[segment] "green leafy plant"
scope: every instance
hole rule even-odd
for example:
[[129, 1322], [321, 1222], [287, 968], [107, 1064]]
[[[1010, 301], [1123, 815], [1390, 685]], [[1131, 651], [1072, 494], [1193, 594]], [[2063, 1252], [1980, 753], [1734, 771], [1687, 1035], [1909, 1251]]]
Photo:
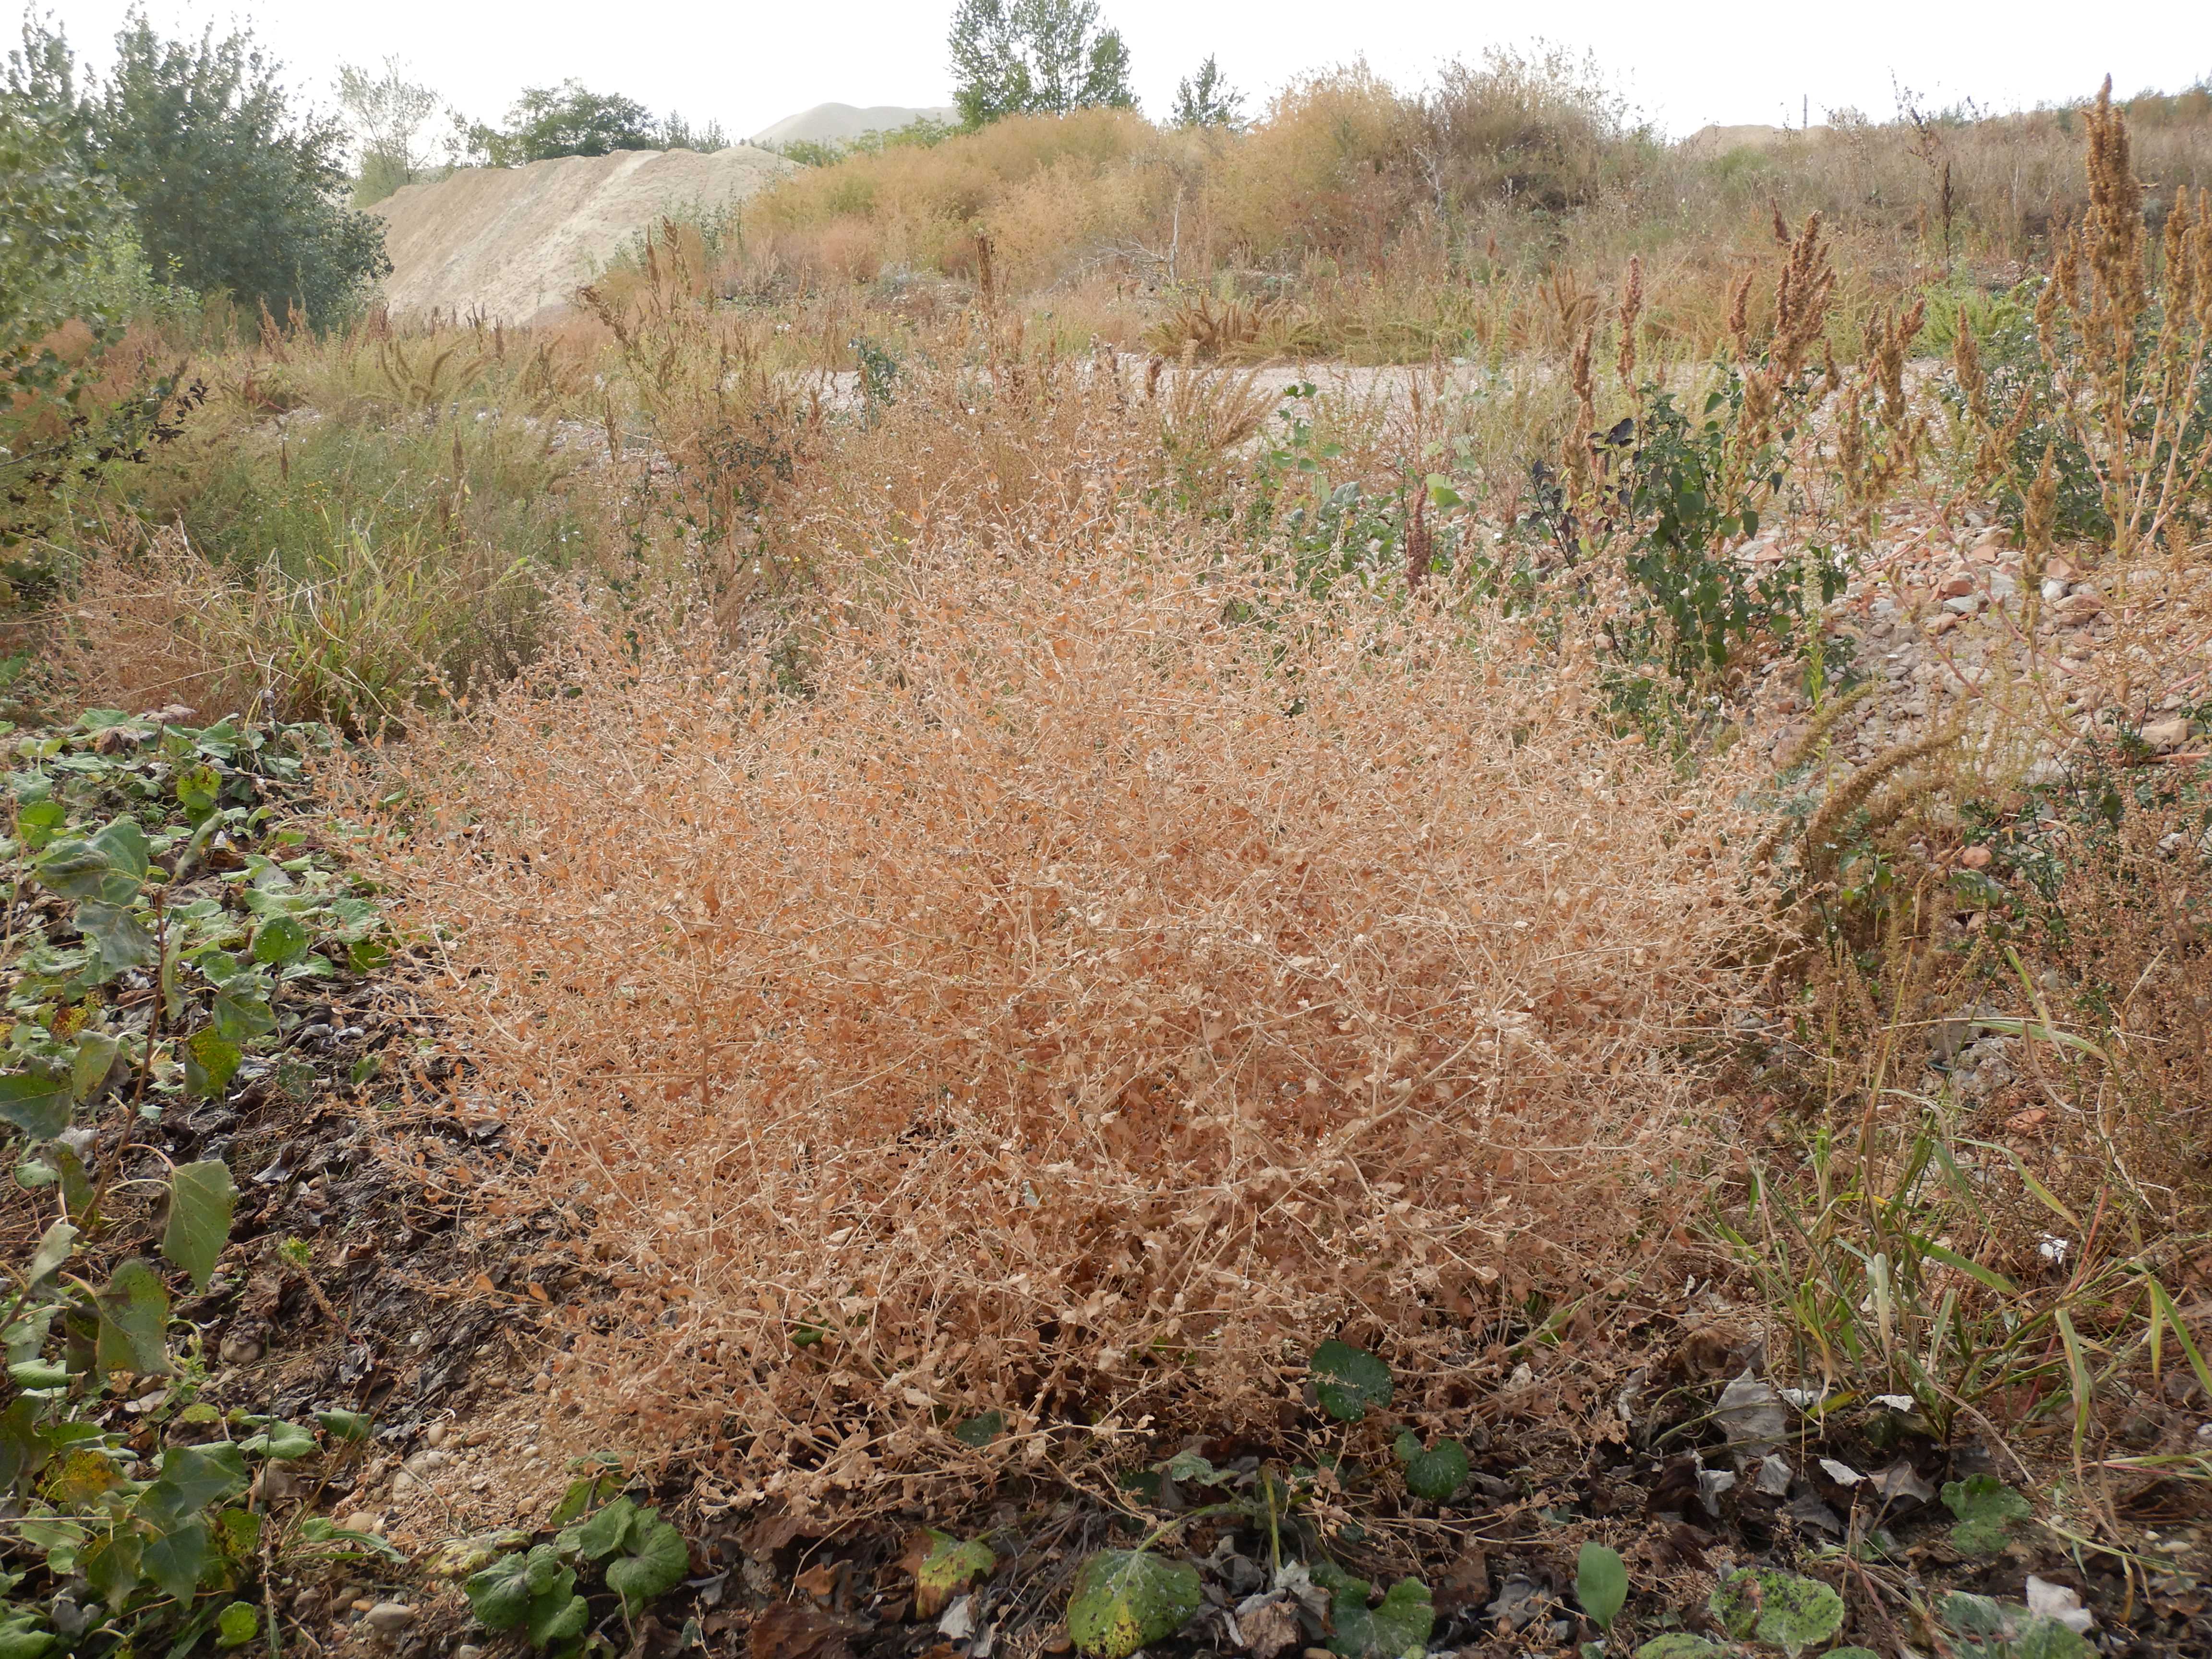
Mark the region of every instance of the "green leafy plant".
[[1324, 1560], [1312, 1568], [1313, 1583], [1331, 1592], [1331, 1630], [1328, 1650], [1348, 1659], [1403, 1659], [1403, 1656], [1424, 1652], [1434, 1626], [1435, 1614], [1431, 1592], [1419, 1579], [1402, 1578], [1371, 1605], [1373, 1586]]
[[2013, 1522], [2032, 1517], [2033, 1507], [2024, 1496], [1991, 1476], [1984, 1474], [1946, 1483], [1941, 1489], [1942, 1500], [1958, 1519], [1951, 1532], [1952, 1543], [1963, 1553], [1977, 1556], [1994, 1555], [2002, 1549], [2008, 1540]]
[[1583, 1544], [1578, 1556], [1576, 1589], [1577, 1601], [1600, 1629], [1609, 1632], [1626, 1602], [1629, 1583], [1625, 1561], [1616, 1551], [1593, 1540]]
[[1388, 1364], [1369, 1351], [1332, 1340], [1319, 1345], [1311, 1357], [1309, 1368], [1321, 1407], [1330, 1417], [1346, 1423], [1360, 1421], [1370, 1406], [1389, 1407], [1394, 1396], [1394, 1384]]
[[1815, 1580], [1769, 1569], [1744, 1567], [1725, 1577], [1710, 1597], [1710, 1611], [1728, 1633], [1738, 1640], [1755, 1640], [1783, 1648], [1793, 1658], [1805, 1649], [1829, 1639], [1840, 1629], [1846, 1612], [1842, 1599], [1832, 1588]]
[[559, 1528], [553, 1540], [495, 1556], [465, 1579], [464, 1589], [479, 1623], [493, 1630], [521, 1629], [533, 1647], [568, 1650], [588, 1622], [589, 1601], [579, 1584], [585, 1571], [599, 1573], [625, 1618], [634, 1620], [650, 1602], [680, 1583], [690, 1569], [690, 1550], [680, 1532], [651, 1509], [606, 1491], [618, 1476], [589, 1474], [572, 1486], [554, 1516]]
[[1078, 1649], [1091, 1659], [1122, 1659], [1149, 1644], [1175, 1634], [1197, 1611], [1203, 1601], [1199, 1575], [1190, 1564], [1165, 1560], [1147, 1548], [1100, 1551], [1085, 1560], [1076, 1574], [1066, 1616], [1069, 1635]]
[[1936, 1610], [1942, 1625], [1956, 1638], [1950, 1646], [1959, 1659], [2088, 1659], [2097, 1650], [2081, 1634], [2057, 1619], [2033, 1614], [2026, 1607], [1960, 1592], [1947, 1592], [1938, 1599]]
[[1440, 1503], [1449, 1499], [1468, 1479], [1469, 1462], [1465, 1446], [1456, 1439], [1439, 1439], [1433, 1447], [1425, 1449], [1417, 1435], [1409, 1430], [1401, 1431], [1394, 1444], [1396, 1456], [1404, 1468], [1407, 1488], [1416, 1496]]

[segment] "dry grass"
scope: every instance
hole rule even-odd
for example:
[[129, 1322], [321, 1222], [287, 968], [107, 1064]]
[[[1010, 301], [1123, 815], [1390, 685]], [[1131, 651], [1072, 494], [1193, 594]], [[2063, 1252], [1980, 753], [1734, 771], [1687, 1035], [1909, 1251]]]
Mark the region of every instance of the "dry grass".
[[1060, 524], [1048, 538], [932, 538], [833, 602], [804, 696], [782, 695], [775, 668], [674, 644], [636, 659], [583, 617], [566, 648], [476, 720], [393, 761], [436, 818], [392, 843], [392, 872], [453, 935], [445, 1007], [483, 1036], [481, 1082], [549, 1152], [520, 1203], [578, 1212], [618, 1296], [575, 1309], [551, 1373], [568, 1432], [692, 1449], [799, 1506], [972, 1462], [939, 1428], [986, 1407], [1005, 1410], [1029, 1456], [1084, 1457], [1151, 1420], [1225, 1426], [1275, 1408], [1279, 1370], [1341, 1328], [1448, 1391], [1474, 1374], [1464, 1322], [1478, 1306], [1610, 1287], [1643, 1237], [1699, 1198], [1698, 1047], [1730, 1007], [1752, 904], [1725, 849], [1749, 832], [1724, 767], [1692, 787], [1565, 714], [1591, 693], [1579, 668], [1540, 666], [1516, 627], [1493, 618], [1304, 597], [1169, 538]]

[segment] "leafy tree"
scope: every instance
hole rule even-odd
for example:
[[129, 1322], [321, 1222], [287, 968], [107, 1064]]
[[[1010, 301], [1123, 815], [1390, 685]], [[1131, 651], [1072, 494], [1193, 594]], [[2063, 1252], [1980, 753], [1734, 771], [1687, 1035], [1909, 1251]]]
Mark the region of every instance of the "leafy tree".
[[1227, 85], [1214, 55], [1209, 54], [1194, 76], [1185, 77], [1179, 83], [1171, 116], [1172, 125], [1184, 128], [1215, 126], [1235, 129], [1243, 124], [1243, 95]]
[[389, 270], [378, 221], [339, 205], [345, 133], [335, 122], [293, 115], [276, 78], [281, 66], [264, 55], [246, 30], [216, 40], [211, 27], [194, 43], [159, 38], [141, 10], [132, 11], [117, 36], [114, 70], [76, 90], [74, 58], [64, 36], [50, 24], [26, 21], [22, 49], [10, 57], [8, 88], [15, 97], [63, 113], [82, 164], [113, 181], [150, 268], [167, 282], [205, 294], [225, 289], [247, 307], [264, 306], [281, 316], [296, 306], [318, 327], [339, 320], [361, 302], [370, 283]]
[[605, 155], [618, 149], [661, 149], [660, 131], [645, 106], [623, 95], [594, 94], [573, 77], [556, 88], [526, 88], [507, 114], [505, 131], [479, 124], [468, 129], [469, 149], [494, 166], [507, 167], [559, 157]]
[[732, 148], [731, 142], [720, 121], [709, 119], [702, 127], [695, 127], [679, 113], [672, 111], [659, 127], [656, 147], [664, 149], [687, 149], [705, 155]]
[[1135, 107], [1127, 47], [1117, 30], [1099, 28], [1096, 0], [959, 0], [948, 39], [963, 125], [970, 131], [1017, 113], [1060, 113], [1091, 106]]
[[420, 135], [441, 104], [434, 89], [407, 79], [400, 59], [388, 56], [381, 70], [374, 72], [351, 64], [340, 65], [337, 95], [358, 145], [359, 173], [354, 195], [355, 204], [366, 206], [418, 179], [430, 167], [432, 158]]

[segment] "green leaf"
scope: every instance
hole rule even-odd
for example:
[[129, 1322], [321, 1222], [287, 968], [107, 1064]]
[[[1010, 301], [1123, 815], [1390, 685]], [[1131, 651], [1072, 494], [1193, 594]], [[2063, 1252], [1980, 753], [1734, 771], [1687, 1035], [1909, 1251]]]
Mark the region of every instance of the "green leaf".
[[87, 900], [78, 904], [74, 920], [80, 932], [99, 947], [102, 968], [111, 972], [148, 966], [158, 961], [161, 952], [154, 938], [139, 921], [134, 911], [126, 905]]
[[562, 1547], [582, 1555], [586, 1559], [597, 1561], [621, 1549], [640, 1510], [629, 1498], [618, 1497], [581, 1522], [563, 1529], [558, 1540]]
[[204, 762], [179, 772], [174, 785], [177, 799], [187, 815], [195, 820], [213, 811], [219, 802], [222, 787], [222, 776], [215, 767]]
[[107, 858], [85, 840], [71, 837], [53, 842], [32, 866], [32, 873], [40, 883], [61, 897], [82, 901], [100, 897], [108, 877], [114, 873]]
[[206, 1508], [246, 1490], [247, 1476], [242, 1452], [237, 1445], [222, 1440], [202, 1444], [169, 1447], [163, 1454], [157, 1480], [139, 1498], [139, 1510], [157, 1523], [173, 1527], [199, 1515]]
[[196, 1594], [199, 1578], [208, 1558], [209, 1530], [204, 1521], [191, 1517], [145, 1544], [141, 1565], [146, 1576], [182, 1605], [188, 1607]]
[[79, 1103], [85, 1100], [104, 1080], [113, 1066], [119, 1046], [117, 1037], [108, 1032], [87, 1030], [78, 1036], [70, 1069], [72, 1096]]
[[1945, 1484], [1940, 1491], [1942, 1500], [1958, 1519], [1951, 1533], [1952, 1542], [1963, 1553], [1977, 1556], [1994, 1555], [2006, 1546], [2013, 1521], [2028, 1519], [2033, 1512], [2029, 1500], [1991, 1475], [1983, 1474]]
[[296, 1461], [313, 1455], [318, 1449], [313, 1432], [301, 1425], [280, 1419], [268, 1423], [260, 1432], [239, 1443], [241, 1450], [277, 1461]]
[[224, 1040], [210, 1025], [198, 1031], [183, 1045], [186, 1089], [195, 1097], [214, 1098], [221, 1096], [242, 1060], [242, 1050], [237, 1044]]
[[1854, 1644], [1829, 1650], [1823, 1659], [1880, 1659], [1880, 1656], [1863, 1647]]
[[1455, 1439], [1441, 1439], [1433, 1449], [1424, 1449], [1418, 1437], [1407, 1430], [1398, 1436], [1395, 1452], [1404, 1468], [1407, 1488], [1416, 1496], [1438, 1503], [1445, 1501], [1467, 1481], [1470, 1471], [1468, 1455], [1462, 1443]]
[[1580, 1606], [1601, 1629], [1609, 1632], [1625, 1603], [1630, 1583], [1624, 1560], [1617, 1552], [1593, 1540], [1583, 1545], [1578, 1558], [1576, 1591]]
[[1366, 1586], [1333, 1595], [1331, 1614], [1334, 1630], [1328, 1644], [1331, 1650], [1351, 1659], [1401, 1659], [1401, 1656], [1425, 1650], [1434, 1626], [1434, 1611], [1430, 1591], [1420, 1581], [1407, 1577], [1390, 1588], [1379, 1604], [1371, 1608], [1365, 1604]]
[[568, 1571], [554, 1589], [532, 1601], [527, 1622], [527, 1634], [534, 1645], [542, 1648], [580, 1636], [588, 1620], [588, 1607], [585, 1598], [574, 1593], [574, 1574]]
[[558, 1556], [550, 1545], [539, 1545], [527, 1553], [503, 1554], [468, 1577], [463, 1589], [479, 1623], [489, 1629], [502, 1630], [521, 1626], [526, 1617], [536, 1587], [532, 1583], [532, 1565], [543, 1562], [544, 1579], [549, 1584], [562, 1569]]
[[689, 1547], [676, 1527], [647, 1514], [634, 1530], [629, 1545], [630, 1553], [611, 1562], [605, 1571], [606, 1585], [622, 1599], [626, 1612], [634, 1617], [649, 1601], [680, 1583], [690, 1569]]
[[41, 1237], [27, 1271], [27, 1282], [33, 1290], [43, 1280], [59, 1268], [74, 1249], [79, 1232], [75, 1225], [64, 1220], [58, 1220], [49, 1225]]
[[1341, 1421], [1358, 1421], [1370, 1405], [1389, 1407], [1394, 1396], [1394, 1384], [1388, 1365], [1372, 1352], [1333, 1340], [1320, 1344], [1310, 1358], [1310, 1371], [1321, 1405], [1328, 1416]]
[[46, 848], [67, 825], [66, 808], [59, 802], [48, 799], [25, 804], [18, 811], [15, 832], [27, 852], [37, 853]]
[[1076, 1647], [1091, 1659], [1123, 1659], [1138, 1650], [1176, 1633], [1199, 1609], [1203, 1599], [1198, 1572], [1188, 1563], [1167, 1561], [1146, 1551], [1104, 1550], [1085, 1560], [1075, 1577], [1066, 1613], [1067, 1631]]
[[33, 1625], [11, 1622], [0, 1626], [0, 1659], [40, 1659], [52, 1645], [57, 1638], [53, 1632], [40, 1629]]
[[1636, 1650], [1635, 1659], [1720, 1659], [1723, 1650], [1704, 1638], [1686, 1632], [1676, 1632], [1663, 1634], [1644, 1644]]
[[216, 1261], [227, 1243], [237, 1193], [227, 1165], [220, 1159], [209, 1159], [176, 1167], [172, 1176], [169, 1211], [162, 1243], [163, 1254], [190, 1275], [197, 1290], [206, 1290]]
[[932, 1528], [927, 1534], [931, 1544], [915, 1571], [917, 1616], [927, 1620], [943, 1610], [952, 1596], [992, 1570], [997, 1561], [994, 1553], [981, 1540], [964, 1540]]
[[264, 965], [286, 967], [307, 956], [313, 939], [304, 926], [293, 915], [282, 915], [270, 917], [255, 931], [251, 951], [254, 959]]
[[1734, 1572], [1712, 1592], [1709, 1609], [1729, 1635], [1740, 1640], [1753, 1639], [1780, 1647], [1793, 1656], [1807, 1647], [1827, 1640], [1842, 1626], [1845, 1605], [1832, 1589], [1817, 1581], [1772, 1570], [1745, 1568]]
[[135, 818], [121, 816], [109, 823], [90, 839], [89, 846], [103, 855], [114, 872], [129, 877], [134, 887], [144, 880], [150, 870], [150, 849], [142, 828]]
[[0, 1076], [0, 1117], [33, 1140], [52, 1139], [68, 1128], [74, 1101], [70, 1081], [67, 1075], [43, 1066]]
[[77, 1555], [77, 1564], [94, 1592], [114, 1612], [118, 1612], [143, 1580], [140, 1565], [143, 1540], [138, 1534], [119, 1528], [87, 1545]]
[[250, 1603], [234, 1601], [223, 1608], [216, 1625], [218, 1647], [225, 1650], [240, 1647], [252, 1641], [260, 1634], [260, 1615]]
[[211, 1009], [214, 1029], [225, 1042], [240, 1045], [274, 1029], [276, 1022], [266, 1001], [242, 986], [241, 979], [234, 979], [218, 990]]
[[98, 1322], [94, 1364], [103, 1374], [123, 1371], [165, 1376], [172, 1370], [166, 1348], [166, 1328], [169, 1307], [168, 1297], [157, 1274], [144, 1261], [133, 1257], [119, 1264], [97, 1299]]
[[368, 1414], [344, 1409], [318, 1411], [315, 1414], [319, 1425], [335, 1440], [351, 1442], [365, 1441], [369, 1437], [373, 1421]]

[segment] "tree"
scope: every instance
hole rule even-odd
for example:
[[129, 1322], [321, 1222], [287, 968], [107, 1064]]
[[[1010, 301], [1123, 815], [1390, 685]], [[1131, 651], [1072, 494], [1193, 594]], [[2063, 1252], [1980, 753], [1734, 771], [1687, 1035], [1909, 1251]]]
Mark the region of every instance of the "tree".
[[1194, 75], [1180, 81], [1171, 116], [1173, 125], [1184, 128], [1215, 126], [1237, 129], [1243, 122], [1243, 95], [1227, 85], [1214, 55], [1209, 54]]
[[421, 178], [433, 161], [420, 137], [426, 125], [437, 112], [441, 100], [431, 88], [407, 80], [400, 58], [388, 56], [380, 73], [344, 64], [339, 69], [337, 93], [358, 147], [358, 175], [353, 200], [363, 207]]
[[660, 149], [660, 134], [647, 109], [635, 100], [618, 94], [595, 94], [573, 77], [556, 88], [526, 88], [507, 114], [508, 127], [503, 131], [480, 125], [468, 128], [469, 148], [494, 166], [507, 167], [559, 157], [605, 155], [618, 149]]
[[1008, 115], [1035, 112], [1064, 114], [1074, 109], [1091, 106], [1135, 107], [1127, 47], [1116, 29], [1099, 29], [1096, 0], [959, 0], [948, 39], [964, 126], [972, 131]]
[[319, 328], [343, 319], [388, 269], [379, 221], [339, 204], [345, 134], [335, 122], [293, 115], [276, 78], [281, 66], [264, 56], [245, 30], [217, 40], [210, 26], [196, 43], [161, 40], [140, 9], [131, 12], [117, 37], [114, 69], [76, 91], [74, 56], [64, 35], [49, 24], [25, 22], [22, 50], [9, 58], [9, 93], [65, 113], [70, 148], [82, 164], [113, 183], [150, 270], [163, 281], [204, 294], [225, 290], [243, 305], [284, 316], [295, 306]]

